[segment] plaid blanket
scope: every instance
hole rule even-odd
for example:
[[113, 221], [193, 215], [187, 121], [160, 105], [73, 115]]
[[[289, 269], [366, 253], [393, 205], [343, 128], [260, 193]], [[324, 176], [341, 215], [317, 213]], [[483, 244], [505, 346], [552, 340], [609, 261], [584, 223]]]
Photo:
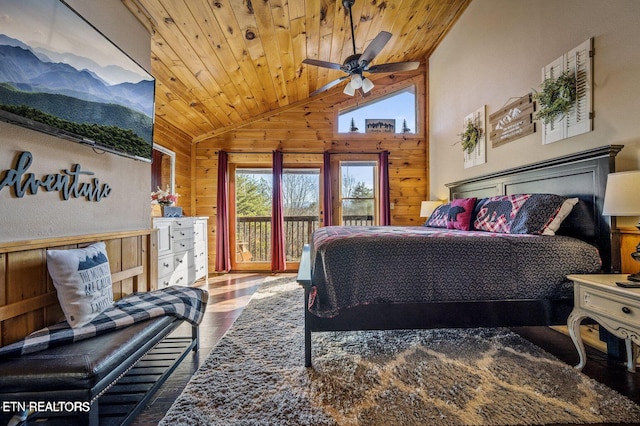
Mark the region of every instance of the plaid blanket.
[[0, 348], [0, 358], [17, 356], [31, 353], [79, 341], [125, 327], [138, 322], [165, 315], [171, 315], [185, 320], [195, 325], [200, 323], [206, 308], [208, 297], [207, 291], [199, 288], [173, 286], [151, 292], [131, 294], [119, 300], [89, 323], [79, 328], [71, 328], [66, 321], [54, 325], [34, 332], [27, 336], [22, 340]]

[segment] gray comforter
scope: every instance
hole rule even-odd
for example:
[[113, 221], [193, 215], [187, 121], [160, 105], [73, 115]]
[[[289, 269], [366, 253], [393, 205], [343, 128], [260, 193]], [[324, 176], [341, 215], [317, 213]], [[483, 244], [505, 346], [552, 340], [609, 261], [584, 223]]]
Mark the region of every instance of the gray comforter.
[[570, 237], [517, 234], [502, 234], [474, 231], [462, 231], [422, 227], [344, 227], [333, 226], [320, 228], [315, 232], [311, 251], [312, 285], [309, 308], [312, 313], [321, 317], [334, 317], [341, 309], [363, 304], [431, 302], [549, 299], [573, 298], [572, 284], [565, 275], [577, 273], [593, 273], [599, 271], [601, 262], [597, 249], [592, 245]]

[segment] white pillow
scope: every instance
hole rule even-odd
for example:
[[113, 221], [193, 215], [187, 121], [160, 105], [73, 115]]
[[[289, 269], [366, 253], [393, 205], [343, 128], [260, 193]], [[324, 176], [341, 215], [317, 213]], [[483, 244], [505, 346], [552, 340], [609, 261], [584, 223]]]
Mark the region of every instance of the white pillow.
[[543, 231], [541, 235], [555, 235], [564, 220], [571, 212], [574, 206], [579, 202], [579, 198], [569, 198], [564, 201], [555, 217], [547, 226]]
[[57, 291], [58, 299], [67, 321], [73, 329], [89, 323], [95, 317], [113, 304], [113, 294], [110, 268], [106, 250], [105, 242], [97, 242], [85, 248], [64, 250], [47, 250], [47, 267]]

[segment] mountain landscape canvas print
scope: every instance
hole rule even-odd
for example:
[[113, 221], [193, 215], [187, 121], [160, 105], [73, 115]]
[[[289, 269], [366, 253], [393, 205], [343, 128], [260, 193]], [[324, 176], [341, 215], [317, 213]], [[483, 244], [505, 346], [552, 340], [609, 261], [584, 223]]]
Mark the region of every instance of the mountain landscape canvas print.
[[151, 161], [152, 148], [155, 82], [149, 74], [62, 1], [58, 0], [0, 0], [0, 119], [95, 147], [95, 148], [146, 161]]

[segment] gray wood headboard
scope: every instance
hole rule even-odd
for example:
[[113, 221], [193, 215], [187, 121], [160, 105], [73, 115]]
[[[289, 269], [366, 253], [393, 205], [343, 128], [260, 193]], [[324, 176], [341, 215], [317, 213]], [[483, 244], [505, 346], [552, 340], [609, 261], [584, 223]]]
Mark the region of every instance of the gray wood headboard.
[[527, 193], [550, 193], [570, 197], [578, 197], [580, 201], [557, 233], [582, 239], [597, 246], [601, 253], [603, 264], [603, 271], [608, 272], [620, 270], [620, 261], [619, 250], [616, 244], [612, 244], [612, 228], [614, 219], [602, 215], [602, 210], [607, 178], [609, 173], [615, 172], [615, 157], [623, 147], [622, 145], [610, 145], [561, 157], [448, 184], [450, 199], [472, 197], [482, 198], [491, 196]]

